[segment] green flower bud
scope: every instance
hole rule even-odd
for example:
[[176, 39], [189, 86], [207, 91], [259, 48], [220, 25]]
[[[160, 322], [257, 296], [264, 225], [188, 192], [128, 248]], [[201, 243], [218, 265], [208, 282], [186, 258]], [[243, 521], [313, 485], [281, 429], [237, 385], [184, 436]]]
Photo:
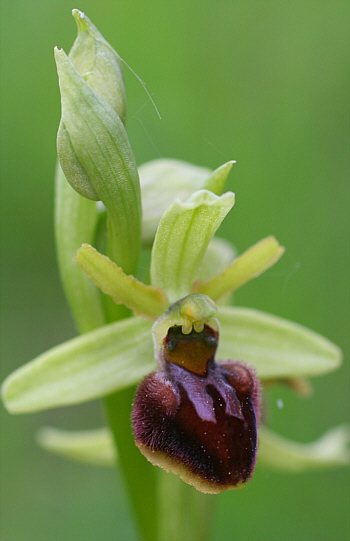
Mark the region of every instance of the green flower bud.
[[113, 244], [107, 248], [110, 256], [127, 273], [133, 274], [139, 250], [141, 231], [141, 209], [139, 180], [135, 160], [123, 123], [115, 110], [89, 86], [75, 68], [73, 64], [63, 51], [56, 49], [55, 54], [60, 84], [62, 107], [62, 121], [57, 143], [59, 159], [66, 178], [77, 192], [90, 199], [102, 201], [106, 207], [108, 216], [109, 237]]
[[124, 124], [126, 120], [126, 97], [124, 85], [120, 58], [117, 53], [104, 38], [86, 15], [75, 8], [72, 13], [77, 23], [78, 29], [78, 35], [69, 54], [70, 59], [79, 73], [83, 76], [84, 80], [116, 111]]

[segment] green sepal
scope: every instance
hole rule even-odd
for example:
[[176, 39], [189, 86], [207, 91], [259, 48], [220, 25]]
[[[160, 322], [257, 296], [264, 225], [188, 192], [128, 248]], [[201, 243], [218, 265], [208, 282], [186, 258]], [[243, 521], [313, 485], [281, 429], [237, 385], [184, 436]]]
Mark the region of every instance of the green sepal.
[[114, 109], [121, 119], [124, 124], [126, 120], [126, 97], [120, 57], [117, 53], [106, 40], [86, 15], [77, 9], [73, 9], [72, 14], [76, 21], [78, 28], [78, 35], [69, 54], [70, 59], [79, 73], [83, 76], [85, 81]]
[[216, 276], [205, 282], [198, 282], [194, 284], [193, 292], [203, 293], [209, 296], [215, 301], [232, 292], [254, 278], [258, 276], [277, 262], [283, 254], [285, 250], [272, 235], [260, 241], [234, 260], [229, 266], [224, 269]]
[[214, 234], [234, 203], [234, 194], [230, 191], [219, 197], [206, 189], [195, 192], [186, 202], [175, 201], [162, 216], [156, 235], [152, 251], [151, 268], [151, 284], [163, 289], [172, 303], [190, 293], [193, 282], [196, 277], [207, 247]]
[[100, 291], [82, 271], [73, 260], [77, 250], [83, 242], [93, 242], [98, 222], [98, 212], [96, 203], [80, 196], [70, 185], [65, 178], [60, 165], [57, 164], [55, 180], [55, 229], [57, 256], [61, 279], [68, 302], [78, 328], [81, 333], [85, 333], [103, 325], [106, 323]]
[[350, 437], [350, 427], [346, 425], [342, 425], [331, 429], [316, 441], [311, 443], [301, 443], [292, 441], [277, 434], [264, 426], [260, 427], [259, 432], [258, 463], [270, 468], [290, 472], [300, 472], [346, 465], [350, 463], [350, 453], [349, 449]]
[[116, 464], [117, 458], [116, 450], [110, 430], [107, 427], [93, 430], [80, 430], [78, 431], [66, 430], [50, 427], [41, 427], [37, 433], [36, 438], [39, 445], [47, 451], [72, 460], [90, 465], [101, 466], [112, 466]]
[[228, 307], [220, 307], [218, 315], [221, 331], [217, 359], [221, 361], [232, 360], [244, 361], [256, 369], [258, 377], [262, 379], [274, 379], [317, 376], [327, 373], [338, 368], [342, 359], [342, 352], [336, 345], [317, 333], [303, 326], [276, 316], [248, 308]]
[[132, 385], [154, 369], [155, 365], [151, 332], [151, 322], [135, 317], [123, 320], [107, 325], [66, 342], [49, 350], [17, 370], [6, 379], [2, 387], [3, 402], [10, 413], [28, 413], [92, 400]]
[[[134, 273], [139, 253], [141, 233], [141, 210], [139, 182], [136, 164], [124, 126], [118, 115], [111, 106], [96, 93], [84, 80], [64, 52], [56, 49], [55, 54], [60, 83], [62, 106], [62, 121], [66, 131], [65, 140], [58, 143], [59, 158], [66, 178], [79, 193], [89, 198], [89, 193], [83, 193], [86, 177], [83, 184], [80, 183], [74, 160], [70, 161], [72, 148], [92, 187], [107, 208], [110, 245], [108, 249], [109, 256], [115, 261], [128, 273]], [[67, 149], [67, 157], [64, 142], [69, 135], [70, 145]]]
[[157, 287], [145, 285], [134, 277], [126, 274], [114, 263], [107, 257], [101, 254], [89, 244], [83, 244], [77, 253], [75, 259], [83, 270], [105, 294], [110, 295], [117, 304], [121, 303], [134, 311], [135, 315], [140, 315], [148, 319], [153, 320], [157, 319], [167, 308], [169, 304], [163, 291]]

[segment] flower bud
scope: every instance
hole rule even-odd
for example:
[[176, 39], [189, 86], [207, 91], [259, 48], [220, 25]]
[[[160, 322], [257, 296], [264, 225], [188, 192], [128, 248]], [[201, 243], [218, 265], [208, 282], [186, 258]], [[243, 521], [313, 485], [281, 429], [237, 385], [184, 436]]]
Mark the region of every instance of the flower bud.
[[138, 256], [141, 232], [141, 209], [139, 181], [135, 159], [123, 123], [113, 108], [88, 85], [62, 50], [55, 49], [55, 53], [61, 93], [62, 109], [62, 120], [57, 140], [58, 156], [66, 178], [75, 190], [82, 195], [93, 200], [101, 200], [107, 209], [108, 219], [109, 237], [115, 245], [109, 252], [110, 257], [129, 274], [135, 271], [135, 262]]
[[236, 361], [217, 363], [215, 357], [219, 336], [218, 330], [201, 321], [194, 321], [192, 330], [184, 333], [184, 327], [176, 324], [168, 328], [163, 341], [163, 347], [158, 353], [161, 369], [148, 375], [139, 386], [135, 398], [132, 417], [136, 444], [150, 462], [180, 476], [184, 481], [205, 493], [218, 493], [234, 488], [241, 488], [251, 477], [255, 467], [257, 447], [257, 428], [259, 413], [259, 386], [254, 370], [243, 363]]
[[114, 109], [121, 119], [124, 124], [126, 120], [126, 97], [120, 59], [118, 54], [104, 38], [98, 30], [84, 13], [74, 8], [72, 13], [77, 23], [78, 29], [78, 35], [69, 54], [70, 59], [79, 73], [83, 76], [84, 80]]

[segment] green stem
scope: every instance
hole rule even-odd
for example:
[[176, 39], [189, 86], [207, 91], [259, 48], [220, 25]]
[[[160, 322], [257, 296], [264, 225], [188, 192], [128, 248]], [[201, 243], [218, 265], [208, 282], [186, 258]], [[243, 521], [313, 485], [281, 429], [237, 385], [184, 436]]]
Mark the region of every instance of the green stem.
[[185, 483], [178, 477], [172, 474], [159, 470], [159, 497], [158, 501], [159, 511], [159, 541], [206, 541], [210, 539], [211, 535], [211, 528], [213, 505], [213, 495], [204, 494], [198, 491], [193, 487]]
[[156, 468], [145, 459], [138, 449], [135, 444], [130, 421], [132, 403], [135, 392], [135, 386], [105, 397], [105, 406], [108, 418], [109, 425], [112, 431], [118, 452], [119, 465], [121, 466], [122, 474], [126, 485], [131, 508], [143, 541], [155, 541], [158, 521], [157, 498], [157, 473]]

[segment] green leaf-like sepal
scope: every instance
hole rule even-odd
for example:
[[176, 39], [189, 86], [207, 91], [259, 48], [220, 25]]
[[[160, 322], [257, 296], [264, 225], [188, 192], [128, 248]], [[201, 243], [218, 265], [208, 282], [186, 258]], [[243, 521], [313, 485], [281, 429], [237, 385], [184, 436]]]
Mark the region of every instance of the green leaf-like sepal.
[[275, 433], [266, 427], [260, 427], [259, 434], [258, 463], [266, 466], [270, 468], [290, 472], [300, 472], [309, 470], [322, 469], [337, 466], [343, 466], [350, 463], [350, 452], [349, 448], [350, 438], [350, 426], [343, 425], [329, 430], [320, 438], [316, 441], [311, 443], [298, 443], [287, 439]]
[[234, 307], [221, 307], [218, 315], [221, 331], [217, 358], [221, 360], [238, 360], [246, 362], [255, 368], [260, 379], [276, 379], [315, 376], [327, 373], [339, 367], [342, 359], [342, 352], [336, 345], [317, 333], [303, 326], [275, 316], [251, 309]]
[[53, 348], [17, 370], [6, 379], [2, 387], [3, 402], [10, 413], [28, 413], [71, 404], [75, 404], [101, 397], [136, 383], [155, 367], [151, 329], [151, 322], [138, 318], [129, 318], [92, 331]]
[[117, 458], [112, 436], [111, 432], [108, 428], [104, 428], [92, 430], [81, 430], [79, 431], [65, 430], [49, 427], [42, 427], [37, 434], [37, 441], [41, 447], [48, 451], [68, 459], [91, 465], [102, 466], [111, 466], [115, 465]]
[[151, 283], [163, 289], [172, 303], [190, 293], [193, 282], [196, 277], [207, 247], [214, 234], [234, 203], [234, 196], [233, 192], [228, 192], [219, 197], [207, 190], [196, 191], [186, 202], [175, 201], [167, 210], [162, 217], [158, 228], [153, 247], [151, 265]]
[[223, 269], [221, 273], [206, 282], [197, 282], [193, 288], [193, 292], [203, 293], [209, 296], [215, 301], [223, 296], [232, 292], [252, 279], [258, 276], [278, 261], [284, 252], [284, 247], [280, 246], [275, 237], [271, 236], [260, 241], [234, 260], [227, 268]]
[[79, 264], [82, 269], [95, 283], [104, 293], [110, 295], [116, 303], [121, 303], [134, 311], [135, 315], [140, 315], [146, 318], [153, 320], [157, 319], [166, 309], [169, 304], [165, 295], [162, 290], [153, 286], [149, 286], [139, 281], [134, 277], [126, 274], [114, 263], [107, 257], [101, 254], [89, 244], [83, 244], [76, 255], [75, 259]]

